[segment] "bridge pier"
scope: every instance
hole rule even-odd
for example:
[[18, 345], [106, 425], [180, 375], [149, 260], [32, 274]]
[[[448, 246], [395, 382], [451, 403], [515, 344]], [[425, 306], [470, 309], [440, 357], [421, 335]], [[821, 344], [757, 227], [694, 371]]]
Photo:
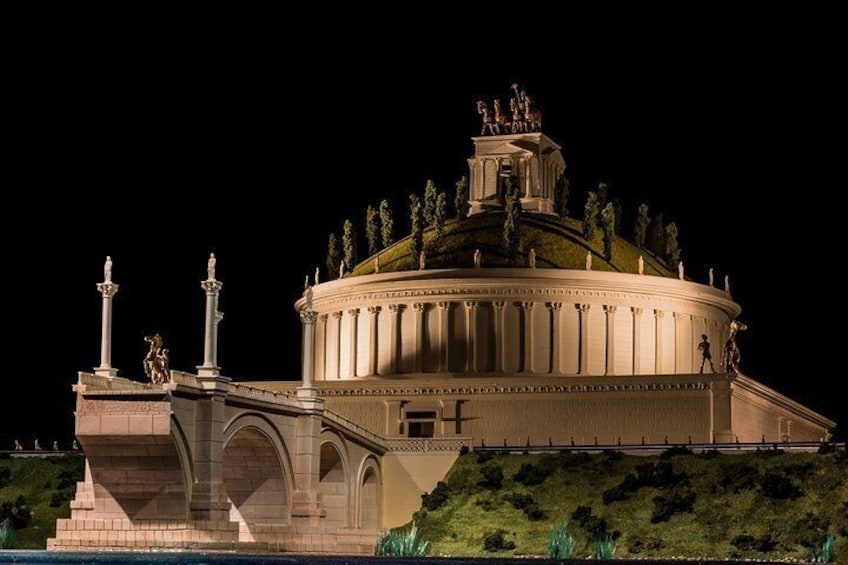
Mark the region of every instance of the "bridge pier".
[[205, 377], [201, 382], [205, 394], [194, 402], [195, 423], [194, 460], [194, 470], [196, 478], [191, 493], [190, 509], [192, 519], [221, 522], [229, 521], [230, 504], [224, 486], [223, 461], [224, 456], [223, 435], [226, 418], [226, 400], [230, 379], [220, 376], [210, 379]]

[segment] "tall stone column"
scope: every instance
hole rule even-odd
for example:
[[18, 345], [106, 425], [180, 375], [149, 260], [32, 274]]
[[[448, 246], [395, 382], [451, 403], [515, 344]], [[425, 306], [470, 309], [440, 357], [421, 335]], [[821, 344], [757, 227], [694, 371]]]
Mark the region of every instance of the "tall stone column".
[[314, 394], [314, 367], [315, 349], [314, 345], [315, 337], [315, 325], [317, 318], [317, 313], [311, 310], [304, 309], [300, 314], [302, 325], [302, 384], [297, 393], [299, 397], [303, 394]]
[[534, 302], [530, 301], [526, 301], [520, 303], [524, 324], [523, 347], [522, 365], [519, 372], [526, 373], [533, 373], [533, 332], [532, 313]]
[[679, 345], [682, 337], [682, 322], [685, 318], [686, 314], [678, 312], [673, 312], [674, 326], [673, 352], [674, 350], [673, 360], [674, 374], [683, 374], [687, 372], [683, 366], [682, 366], [685, 359], [684, 352], [680, 351]]
[[502, 372], [504, 363], [503, 359], [504, 355], [504, 326], [505, 302], [501, 301], [493, 302], [494, 312], [494, 331], [495, 351], [494, 368], [495, 372]]
[[641, 370], [641, 316], [643, 312], [642, 308], [632, 307], [633, 321], [633, 374], [636, 375], [640, 374]]
[[617, 307], [613, 305], [605, 305], [604, 310], [606, 314], [607, 329], [606, 342], [606, 354], [605, 375], [615, 375], [615, 316]]
[[423, 373], [423, 357], [424, 335], [424, 329], [423, 325], [424, 321], [424, 314], [426, 305], [423, 303], [413, 303], [414, 314], [415, 334], [414, 373]]
[[368, 312], [370, 319], [370, 334], [368, 374], [369, 376], [373, 376], [377, 374], [378, 348], [378, 316], [381, 309], [379, 306], [368, 306]]
[[335, 378], [339, 380], [342, 378], [341, 370], [342, 348], [342, 323], [343, 311], [337, 311], [332, 313], [336, 332], [334, 347], [335, 351], [335, 357], [333, 363]]
[[466, 325], [466, 342], [467, 346], [466, 353], [466, 361], [465, 372], [477, 372], [477, 313], [478, 301], [465, 301]]
[[589, 371], [589, 314], [590, 304], [576, 304], [579, 315], [579, 327], [580, 333], [579, 356], [579, 367], [578, 374], [583, 375], [587, 375]]
[[400, 314], [402, 310], [402, 305], [393, 304], [388, 306], [390, 313], [391, 330], [390, 339], [390, 374], [398, 374], [400, 371], [400, 362], [399, 358], [400, 348]]
[[119, 289], [119, 285], [112, 282], [112, 264], [111, 257], [107, 257], [104, 267], [104, 282], [96, 284], [97, 290], [101, 293], [102, 299], [101, 344], [101, 353], [100, 366], [94, 369], [94, 373], [101, 376], [112, 378], [117, 376], [118, 370], [112, 367], [111, 362], [112, 307], [112, 301]]
[[350, 319], [349, 345], [350, 351], [348, 376], [354, 379], [357, 375], [357, 342], [358, 322], [359, 308], [353, 308], [348, 310], [348, 312]]
[[661, 374], [663, 370], [663, 319], [665, 314], [662, 310], [654, 309], [655, 321], [655, 374]]
[[220, 373], [220, 369], [217, 365], [217, 338], [218, 306], [219, 294], [224, 284], [215, 279], [215, 272], [216, 260], [214, 254], [211, 253], [208, 264], [208, 274], [207, 279], [201, 282], [201, 288], [205, 291], [206, 297], [204, 344], [204, 361], [202, 366], [198, 367], [198, 377], [217, 377]]
[[560, 320], [562, 303], [548, 303], [547, 305], [551, 312], [551, 342], [550, 365], [550, 372], [553, 374], [560, 374], [560, 361], [559, 357], [560, 351]]
[[447, 372], [449, 369], [449, 326], [450, 302], [440, 302], [437, 304], [439, 315], [439, 342], [440, 346], [439, 359], [439, 372]]

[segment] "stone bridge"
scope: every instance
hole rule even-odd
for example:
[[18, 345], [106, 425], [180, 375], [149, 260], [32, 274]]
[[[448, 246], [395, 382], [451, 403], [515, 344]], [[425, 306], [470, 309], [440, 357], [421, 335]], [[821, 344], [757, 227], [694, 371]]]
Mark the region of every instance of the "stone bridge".
[[288, 394], [239, 385], [220, 375], [199, 376], [173, 371], [170, 383], [158, 385], [81, 372], [76, 387], [76, 435], [87, 456], [85, 480], [78, 485], [70, 519], [58, 520], [56, 538], [49, 540], [49, 549], [77, 550], [89, 547], [121, 549], [140, 548], [254, 549], [258, 551], [292, 551], [310, 553], [371, 553], [382, 526], [382, 457], [388, 448], [383, 439], [324, 408], [323, 403], [309, 388]]

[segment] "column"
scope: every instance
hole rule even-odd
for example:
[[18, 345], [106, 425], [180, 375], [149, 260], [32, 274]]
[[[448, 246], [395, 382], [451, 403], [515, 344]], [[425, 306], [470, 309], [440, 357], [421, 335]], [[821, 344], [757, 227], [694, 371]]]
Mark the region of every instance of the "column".
[[380, 311], [380, 306], [371, 306], [367, 309], [370, 319], [370, 334], [368, 374], [369, 376], [373, 376], [377, 374], [378, 346], [378, 315]]
[[119, 286], [111, 281], [111, 270], [112, 262], [110, 257], [107, 258], [104, 268], [104, 282], [96, 284], [96, 288], [102, 294], [101, 350], [101, 355], [100, 366], [94, 369], [94, 373], [98, 375], [113, 378], [117, 376], [118, 371], [112, 367], [111, 362], [112, 306], [112, 299], [118, 293]]
[[341, 370], [341, 360], [342, 356], [341, 341], [341, 333], [343, 312], [337, 311], [332, 314], [336, 331], [336, 337], [334, 346], [335, 352], [335, 358], [333, 361], [334, 370], [336, 379], [342, 379]]
[[586, 304], [576, 304], [575, 306], [579, 313], [580, 345], [579, 343], [579, 369], [578, 374], [583, 375], [588, 374], [589, 350], [589, 314], [590, 305]]
[[397, 304], [393, 304], [388, 306], [390, 313], [390, 360], [389, 364], [390, 370], [390, 374], [395, 374], [399, 373], [400, 328], [400, 321], [399, 317], [403, 306]]
[[613, 305], [605, 305], [604, 310], [606, 314], [607, 329], [606, 338], [606, 354], [605, 375], [615, 375], [615, 316], [617, 307]]
[[424, 315], [426, 304], [422, 303], [413, 303], [414, 315], [415, 337], [414, 368], [414, 373], [423, 373], [423, 358], [424, 336], [424, 329], [423, 325], [424, 321]]
[[494, 331], [495, 351], [494, 368], [495, 372], [503, 372], [503, 361], [504, 349], [503, 345], [504, 335], [504, 314], [505, 302], [501, 301], [493, 302], [494, 312]]
[[547, 305], [551, 312], [551, 342], [550, 365], [550, 373], [556, 374], [560, 373], [560, 364], [559, 360], [560, 346], [560, 319], [562, 303], [548, 303]]
[[201, 282], [201, 288], [205, 291], [206, 299], [204, 353], [204, 364], [198, 368], [198, 377], [214, 377], [220, 375], [220, 369], [217, 365], [217, 342], [216, 321], [218, 310], [218, 300], [223, 284], [215, 278], [215, 258], [213, 253], [209, 258], [207, 279]]
[[349, 325], [350, 329], [349, 336], [349, 348], [350, 352], [349, 357], [349, 364], [348, 375], [351, 379], [356, 377], [357, 363], [357, 339], [359, 308], [353, 308], [348, 310], [348, 312], [350, 319]]
[[466, 325], [466, 359], [465, 372], [477, 372], [477, 316], [476, 316], [478, 301], [465, 301]]
[[316, 335], [320, 337], [321, 341], [320, 343], [321, 347], [320, 350], [316, 350], [316, 378], [319, 380], [327, 380], [327, 353], [328, 349], [327, 338], [327, 328], [328, 314], [320, 314], [318, 317], [318, 324], [316, 327]]
[[661, 374], [663, 369], [662, 359], [663, 357], [663, 331], [662, 322], [665, 314], [662, 310], [656, 309], [654, 310], [655, 320], [655, 374]]
[[673, 312], [674, 326], [674, 337], [673, 344], [674, 348], [673, 365], [675, 374], [683, 374], [687, 372], [681, 365], [685, 358], [685, 353], [679, 350], [680, 349], [679, 345], [681, 340], [682, 328], [681, 320], [687, 315], [679, 312]]
[[440, 302], [437, 304], [439, 315], [439, 365], [439, 372], [447, 372], [449, 369], [448, 357], [449, 353], [449, 336], [448, 332], [449, 328], [449, 314], [450, 302]]
[[631, 309], [633, 316], [633, 364], [632, 362], [634, 376], [640, 374], [641, 370], [641, 316], [643, 311], [642, 308], [632, 307]]
[[314, 373], [314, 331], [317, 318], [316, 312], [309, 310], [302, 310], [300, 314], [302, 325], [302, 385], [297, 392], [299, 397], [302, 391], [307, 392], [313, 392]]
[[532, 313], [534, 302], [530, 301], [520, 302], [523, 321], [524, 331], [522, 365], [519, 372], [526, 373], [533, 373], [533, 334]]

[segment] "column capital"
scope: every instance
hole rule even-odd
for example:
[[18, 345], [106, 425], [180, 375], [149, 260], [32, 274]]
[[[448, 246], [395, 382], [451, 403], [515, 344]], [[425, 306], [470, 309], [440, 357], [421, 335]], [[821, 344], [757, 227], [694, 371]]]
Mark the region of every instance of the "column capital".
[[375, 316], [381, 311], [381, 307], [379, 306], [371, 306], [367, 307], [367, 310], [370, 315]]
[[689, 315], [684, 313], [678, 312], [674, 312], [672, 317], [676, 320], [684, 320], [690, 317], [689, 316]]
[[547, 303], [547, 307], [551, 310], [556, 312], [560, 311], [562, 307], [562, 303], [556, 302], [550, 302], [552, 303]]
[[98, 291], [102, 294], [103, 298], [109, 298], [113, 297], [117, 293], [119, 289], [119, 285], [110, 281], [108, 282], [103, 282], [96, 285]]
[[444, 302], [439, 302], [437, 303], [437, 307], [441, 310], [448, 310], [450, 306], [450, 302], [446, 302], [442, 301]]
[[615, 314], [617, 310], [617, 306], [613, 305], [604, 305], [603, 310], [609, 315], [615, 315]]
[[639, 307], [631, 307], [631, 311], [633, 315], [637, 317], [642, 315], [643, 311], [643, 309]]
[[360, 310], [359, 308], [350, 308], [352, 309], [348, 309], [348, 314], [352, 317], [358, 317]]
[[503, 310], [507, 302], [503, 301], [496, 301], [492, 303], [494, 307], [498, 310]]
[[335, 311], [337, 312], [333, 312], [332, 315], [333, 319], [338, 320], [342, 318], [343, 314], [343, 312], [341, 311]]
[[575, 304], [575, 308], [582, 313], [587, 313], [590, 309], [591, 305], [587, 304]]
[[321, 322], [325, 322], [328, 320], [329, 316], [328, 314], [320, 314], [318, 318]]
[[391, 313], [396, 314], [400, 312], [404, 307], [403, 305], [399, 304], [391, 304], [387, 307]]
[[531, 301], [523, 301], [519, 303], [521, 309], [525, 311], [533, 309], [535, 302]]
[[423, 313], [423, 312], [426, 308], [426, 304], [424, 303], [415, 303], [413, 304], [413, 308], [418, 314]]
[[478, 301], [474, 300], [470, 300], [464, 302], [465, 307], [470, 310], [474, 309], [478, 307]]
[[300, 312], [300, 316], [302, 323], [307, 324], [314, 324], [318, 317], [317, 313], [313, 311], [309, 310], [305, 310]]
[[654, 309], [654, 314], [657, 319], [661, 319], [664, 318], [665, 314], [665, 312], [661, 310], [657, 309]]
[[207, 294], [212, 294], [220, 292], [223, 286], [223, 282], [213, 279], [208, 279], [201, 282], [201, 288], [207, 292]]

